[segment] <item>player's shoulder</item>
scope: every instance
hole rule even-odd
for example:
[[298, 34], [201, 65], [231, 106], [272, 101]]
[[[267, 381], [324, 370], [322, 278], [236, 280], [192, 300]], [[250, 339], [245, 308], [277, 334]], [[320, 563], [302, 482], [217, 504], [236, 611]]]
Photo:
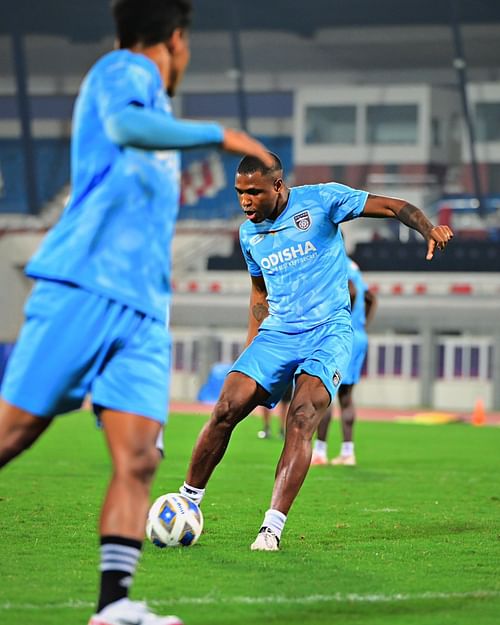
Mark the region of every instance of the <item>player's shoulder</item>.
[[153, 62], [143, 55], [134, 53], [129, 50], [123, 49], [111, 51], [105, 54], [96, 61], [89, 72], [89, 77], [94, 77], [119, 74], [123, 75], [127, 73], [141, 74], [141, 78], [154, 77], [158, 72]]
[[343, 197], [347, 194], [353, 193], [355, 190], [346, 185], [332, 181], [323, 183], [304, 185], [292, 187], [294, 194], [297, 199], [316, 199], [320, 201], [325, 201], [329, 203], [336, 197]]
[[239, 232], [240, 240], [245, 240], [249, 239], [253, 235], [258, 233], [258, 229], [256, 227], [257, 224], [253, 224], [250, 220], [246, 219], [239, 225]]

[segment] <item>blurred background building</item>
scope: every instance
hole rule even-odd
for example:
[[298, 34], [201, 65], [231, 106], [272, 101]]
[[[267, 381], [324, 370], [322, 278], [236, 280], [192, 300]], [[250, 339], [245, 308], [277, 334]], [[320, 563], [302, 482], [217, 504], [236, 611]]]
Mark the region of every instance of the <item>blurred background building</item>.
[[[500, 3], [496, 0], [422, 0], [418, 3], [326, 0], [284, 1], [201, 0], [195, 4], [191, 65], [175, 106], [179, 115], [194, 118], [212, 118], [231, 126], [246, 128], [282, 157], [290, 185], [334, 180], [378, 193], [403, 197], [425, 209], [436, 222], [451, 224], [458, 236], [445, 254], [426, 264], [424, 243], [391, 223], [360, 219], [345, 226], [344, 233], [349, 253], [358, 261], [371, 287], [379, 294], [380, 306], [373, 327], [363, 383], [356, 394], [360, 404], [407, 407], [426, 406], [468, 411], [479, 396], [489, 408], [500, 408]], [[0, 1], [0, 339], [3, 363], [8, 356], [22, 318], [22, 303], [30, 287], [21, 270], [48, 227], [58, 218], [68, 194], [71, 112], [81, 79], [95, 60], [113, 46], [113, 31], [106, 0], [88, 0], [80, 5], [44, 0], [36, 3]], [[216, 151], [195, 150], [184, 155], [182, 209], [174, 248], [174, 359], [173, 397], [192, 400], [213, 363], [231, 361], [238, 355], [245, 340], [249, 281], [236, 237], [241, 213], [232, 188], [237, 160]]]

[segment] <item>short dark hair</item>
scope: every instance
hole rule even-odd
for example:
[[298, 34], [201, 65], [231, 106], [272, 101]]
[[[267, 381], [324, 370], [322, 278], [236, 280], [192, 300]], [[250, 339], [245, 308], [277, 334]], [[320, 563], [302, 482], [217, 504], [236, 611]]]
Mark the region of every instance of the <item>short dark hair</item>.
[[237, 173], [244, 174], [251, 174], [258, 171], [264, 175], [273, 174], [284, 171], [280, 158], [276, 154], [269, 152], [273, 159], [273, 164], [269, 167], [264, 164], [261, 160], [253, 156], [245, 156], [240, 162], [237, 169]]
[[188, 28], [191, 22], [192, 6], [191, 0], [111, 0], [111, 9], [115, 21], [117, 34], [121, 48], [129, 48], [140, 42], [149, 47], [169, 40], [176, 28]]

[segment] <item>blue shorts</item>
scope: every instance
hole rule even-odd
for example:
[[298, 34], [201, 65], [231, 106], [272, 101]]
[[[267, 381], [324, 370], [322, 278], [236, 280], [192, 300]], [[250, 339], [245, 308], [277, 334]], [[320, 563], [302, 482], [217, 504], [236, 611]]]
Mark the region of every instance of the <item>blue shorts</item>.
[[368, 337], [366, 332], [355, 331], [353, 337], [353, 346], [351, 360], [344, 377], [343, 376], [342, 384], [351, 385], [359, 383], [364, 362], [366, 357], [368, 346]]
[[169, 388], [171, 341], [164, 323], [119, 303], [75, 286], [51, 281], [39, 280], [25, 306], [26, 319], [8, 364], [2, 387], [2, 395], [5, 400], [40, 417], [50, 417], [80, 408], [86, 395], [91, 394], [95, 410], [105, 408], [137, 414], [164, 423], [167, 415]]
[[342, 320], [325, 324], [302, 333], [292, 334], [271, 330], [260, 330], [258, 334], [233, 365], [231, 371], [241, 372], [253, 379], [269, 393], [269, 397], [264, 405], [272, 409], [280, 400], [290, 383], [302, 372], [320, 378], [328, 392], [332, 401], [342, 380], [350, 360], [352, 344], [352, 329], [349, 321]]

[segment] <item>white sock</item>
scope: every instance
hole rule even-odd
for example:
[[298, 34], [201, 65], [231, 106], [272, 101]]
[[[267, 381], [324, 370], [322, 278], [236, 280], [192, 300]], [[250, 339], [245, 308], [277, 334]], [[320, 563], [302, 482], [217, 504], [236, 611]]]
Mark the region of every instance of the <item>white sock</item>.
[[321, 456], [326, 457], [327, 455], [327, 443], [328, 442], [317, 439], [316, 440], [314, 444], [314, 453], [315, 453]]
[[271, 529], [276, 536], [280, 539], [287, 517], [286, 515], [279, 511], [274, 509], [269, 509], [266, 513], [261, 527], [267, 527]]
[[341, 446], [341, 455], [343, 456], [347, 456], [354, 455], [354, 442], [350, 441], [346, 441], [348, 442], [343, 442]]
[[198, 505], [200, 505], [205, 494], [205, 489], [196, 488], [184, 482], [183, 486], [179, 488], [179, 493], [195, 502]]

